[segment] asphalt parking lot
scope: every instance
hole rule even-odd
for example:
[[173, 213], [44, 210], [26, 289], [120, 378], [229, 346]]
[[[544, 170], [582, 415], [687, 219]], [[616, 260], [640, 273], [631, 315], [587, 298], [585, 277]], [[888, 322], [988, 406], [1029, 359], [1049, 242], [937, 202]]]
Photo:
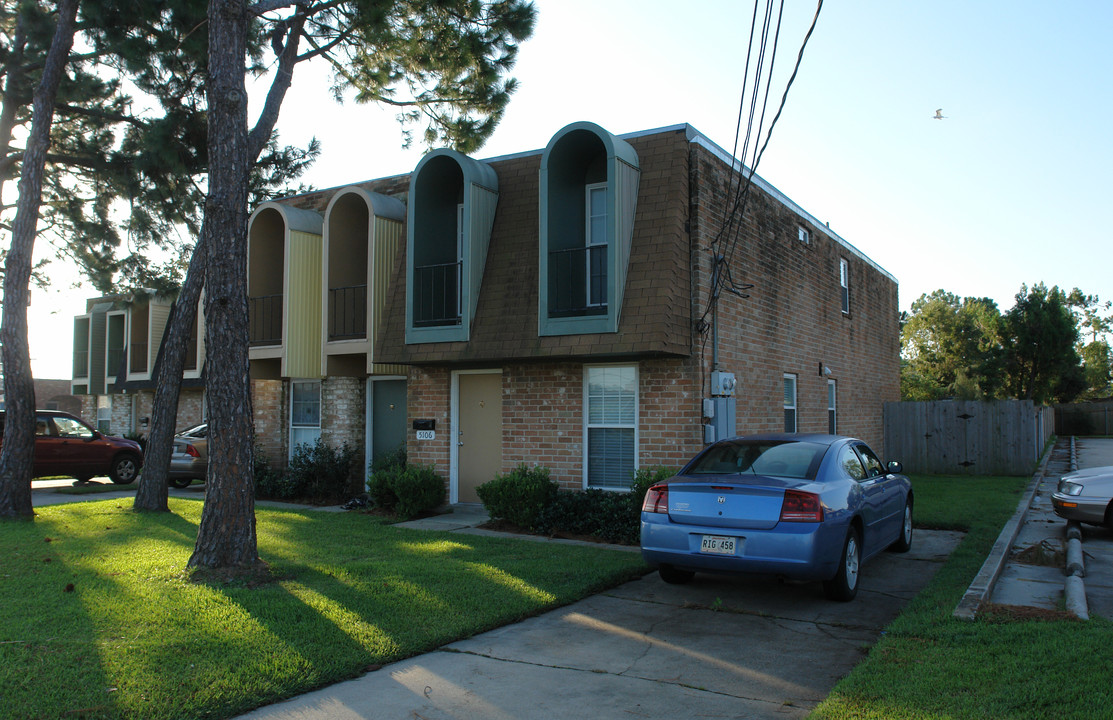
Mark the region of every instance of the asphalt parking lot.
[[907, 554], [884, 553], [864, 566], [860, 595], [848, 604], [825, 600], [820, 583], [783, 584], [774, 579], [742, 580], [699, 574], [689, 586], [666, 585], [655, 573], [543, 615], [512, 624], [287, 701], [259, 709], [243, 717], [258, 720], [351, 720], [362, 718], [484, 719], [619, 718], [798, 718], [806, 716], [861, 659], [887, 626], [930, 579], [961, 539], [961, 533], [916, 530], [913, 549]]

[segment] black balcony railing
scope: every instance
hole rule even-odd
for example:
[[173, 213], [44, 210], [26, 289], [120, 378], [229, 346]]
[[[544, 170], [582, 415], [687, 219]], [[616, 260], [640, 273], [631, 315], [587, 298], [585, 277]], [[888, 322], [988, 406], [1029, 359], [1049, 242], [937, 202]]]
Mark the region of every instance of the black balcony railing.
[[88, 359], [89, 355], [87, 350], [75, 350], [73, 356], [73, 368], [72, 377], [76, 378], [80, 377], [83, 378], [88, 376]]
[[367, 330], [367, 284], [342, 287], [330, 288], [328, 295], [328, 331], [330, 340], [337, 340], [366, 338]]
[[249, 297], [249, 342], [251, 346], [272, 345], [280, 344], [282, 339], [282, 294]]
[[148, 365], [147, 348], [147, 343], [132, 343], [129, 348], [130, 360], [130, 366], [129, 371], [133, 373], [143, 373], [147, 372]]
[[[121, 371], [126, 369], [121, 367], [121, 362], [124, 357], [124, 347], [121, 346], [109, 348], [107, 352], [107, 360], [106, 375], [110, 377], [116, 377]], [[122, 376], [120, 379], [123, 380]]]
[[422, 327], [459, 325], [461, 321], [461, 262], [453, 262], [415, 267], [412, 298], [414, 327]]
[[549, 251], [548, 277], [549, 317], [568, 317], [602, 315], [607, 313], [607, 248], [604, 244], [595, 246]]

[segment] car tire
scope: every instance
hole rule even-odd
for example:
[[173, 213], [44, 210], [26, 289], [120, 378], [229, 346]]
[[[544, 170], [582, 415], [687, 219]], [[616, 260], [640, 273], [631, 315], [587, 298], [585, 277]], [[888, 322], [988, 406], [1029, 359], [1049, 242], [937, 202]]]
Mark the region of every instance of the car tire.
[[659, 574], [662, 580], [669, 584], [685, 584], [691, 581], [695, 574], [693, 571], [680, 570], [670, 565], [661, 564], [658, 569]]
[[912, 500], [910, 497], [906, 503], [901, 528], [901, 533], [899, 538], [888, 548], [894, 552], [903, 553], [909, 551], [912, 545], [913, 528], [912, 523], [912, 513], [913, 505]]
[[173, 478], [168, 480], [169, 484], [175, 488], [179, 489], [183, 489], [188, 487], [192, 484], [193, 480], [192, 478]]
[[108, 475], [109, 479], [115, 484], [131, 484], [137, 478], [141, 464], [139, 457], [135, 455], [127, 453], [123, 453], [114, 458], [110, 467]]
[[832, 579], [824, 582], [824, 592], [828, 599], [845, 602], [853, 600], [857, 593], [859, 584], [859, 574], [861, 558], [860, 537], [858, 530], [852, 526], [848, 531], [843, 547], [838, 570]]

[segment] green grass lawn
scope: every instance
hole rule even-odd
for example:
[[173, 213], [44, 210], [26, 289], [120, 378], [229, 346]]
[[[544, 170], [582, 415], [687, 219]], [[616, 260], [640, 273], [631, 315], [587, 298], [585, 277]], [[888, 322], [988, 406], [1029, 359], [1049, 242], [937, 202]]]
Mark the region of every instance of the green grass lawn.
[[270, 564], [273, 581], [252, 587], [242, 583], [211, 585], [189, 582], [183, 571], [193, 547], [202, 503], [171, 498], [169, 515], [133, 513], [130, 501], [106, 500], [38, 508], [34, 522], [0, 522], [0, 716], [18, 718], [222, 718], [358, 674], [377, 665], [401, 659], [580, 598], [646, 571], [639, 554], [598, 548], [393, 528], [366, 514], [256, 509], [260, 555]]
[[1078, 720], [1113, 716], [1113, 623], [1099, 618], [1084, 622], [1058, 617], [1022, 620], [988, 613], [971, 622], [952, 618], [953, 610], [985, 560], [1004, 523], [1014, 512], [1029, 478], [912, 477], [916, 499], [916, 524], [926, 527], [967, 530], [966, 537], [925, 590], [897, 618], [865, 659], [812, 714], [811, 718], [910, 720], [974, 718]]

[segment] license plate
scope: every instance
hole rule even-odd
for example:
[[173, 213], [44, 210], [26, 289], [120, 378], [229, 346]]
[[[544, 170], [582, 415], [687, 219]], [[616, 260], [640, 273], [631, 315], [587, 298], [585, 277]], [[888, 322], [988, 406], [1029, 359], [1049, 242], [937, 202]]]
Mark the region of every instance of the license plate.
[[700, 551], [706, 553], [726, 555], [735, 555], [737, 547], [737, 538], [725, 536], [707, 535], [702, 536]]

